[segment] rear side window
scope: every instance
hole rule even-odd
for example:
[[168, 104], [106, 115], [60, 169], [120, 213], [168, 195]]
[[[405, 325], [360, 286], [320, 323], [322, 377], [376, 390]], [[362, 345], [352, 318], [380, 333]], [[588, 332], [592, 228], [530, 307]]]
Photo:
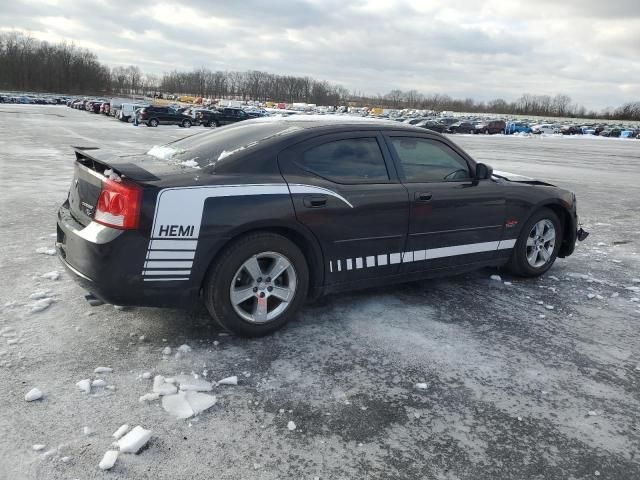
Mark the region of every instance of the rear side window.
[[389, 177], [381, 150], [375, 138], [354, 138], [334, 141], [322, 144], [305, 151], [299, 164], [304, 169], [319, 176], [336, 183], [348, 184], [361, 183], [383, 183], [388, 181]]
[[447, 145], [441, 142], [422, 138], [408, 137], [391, 137], [391, 142], [395, 150], [404, 174], [405, 182], [412, 183], [458, 181], [469, 179], [471, 177], [467, 161]]

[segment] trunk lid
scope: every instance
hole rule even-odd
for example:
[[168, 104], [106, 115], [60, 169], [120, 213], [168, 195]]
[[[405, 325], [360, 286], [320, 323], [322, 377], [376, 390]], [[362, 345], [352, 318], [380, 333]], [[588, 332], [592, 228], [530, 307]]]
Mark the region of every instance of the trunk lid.
[[164, 161], [152, 156], [144, 154], [123, 155], [95, 148], [79, 147], [74, 147], [76, 158], [74, 170], [74, 176], [70, 187], [68, 199], [70, 211], [75, 220], [85, 227], [93, 220], [97, 203], [102, 189], [103, 182], [110, 178], [125, 178], [142, 185], [151, 182], [158, 181], [164, 176], [175, 174], [181, 172], [181, 167]]

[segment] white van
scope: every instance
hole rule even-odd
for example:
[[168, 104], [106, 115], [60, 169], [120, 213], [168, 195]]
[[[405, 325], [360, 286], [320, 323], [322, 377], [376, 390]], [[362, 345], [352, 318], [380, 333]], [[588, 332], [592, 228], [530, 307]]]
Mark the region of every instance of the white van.
[[149, 106], [145, 104], [131, 103], [122, 103], [121, 107], [118, 114], [118, 119], [124, 122], [129, 122], [133, 116], [135, 111], [140, 108], [147, 106]]

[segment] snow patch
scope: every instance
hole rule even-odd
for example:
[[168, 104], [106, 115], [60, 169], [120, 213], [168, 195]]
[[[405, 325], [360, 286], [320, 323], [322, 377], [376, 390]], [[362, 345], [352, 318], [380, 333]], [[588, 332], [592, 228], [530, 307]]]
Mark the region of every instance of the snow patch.
[[60, 277], [60, 273], [57, 271], [50, 271], [52, 272], [48, 272], [41, 275], [41, 278], [47, 279], [55, 281], [59, 279]]
[[295, 422], [291, 421], [290, 420], [287, 424], [287, 427], [289, 431], [293, 431], [297, 429]]
[[100, 374], [109, 373], [113, 372], [113, 369], [109, 367], [98, 367], [94, 369], [94, 373], [96, 374]]
[[45, 247], [40, 247], [36, 249], [36, 253], [52, 256], [56, 255], [56, 251], [55, 248]]
[[31, 307], [31, 313], [35, 313], [40, 312], [46, 310], [53, 302], [54, 304], [54, 299], [50, 298], [42, 298], [34, 303]]

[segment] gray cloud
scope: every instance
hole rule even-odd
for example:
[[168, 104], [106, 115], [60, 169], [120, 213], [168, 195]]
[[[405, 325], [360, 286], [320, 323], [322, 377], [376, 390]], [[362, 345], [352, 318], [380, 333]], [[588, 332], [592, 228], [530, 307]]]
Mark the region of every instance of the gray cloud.
[[591, 109], [616, 105], [640, 97], [640, 61], [636, 52], [640, 41], [640, 16], [636, 0], [561, 2], [553, 0], [522, 2], [459, 0], [449, 7], [421, 1], [398, 0], [354, 1], [320, 0], [299, 1], [221, 0], [214, 2], [203, 0], [160, 2], [151, 0], [94, 2], [75, 0], [28, 0], [0, 3], [0, 29], [28, 31], [39, 39], [72, 41], [95, 51], [103, 61], [111, 65], [137, 64], [150, 73], [204, 66], [214, 69], [233, 70], [259, 69], [277, 73], [307, 75], [334, 82], [372, 95], [399, 88], [485, 99], [500, 97], [512, 99], [524, 92], [547, 94], [566, 93]]

